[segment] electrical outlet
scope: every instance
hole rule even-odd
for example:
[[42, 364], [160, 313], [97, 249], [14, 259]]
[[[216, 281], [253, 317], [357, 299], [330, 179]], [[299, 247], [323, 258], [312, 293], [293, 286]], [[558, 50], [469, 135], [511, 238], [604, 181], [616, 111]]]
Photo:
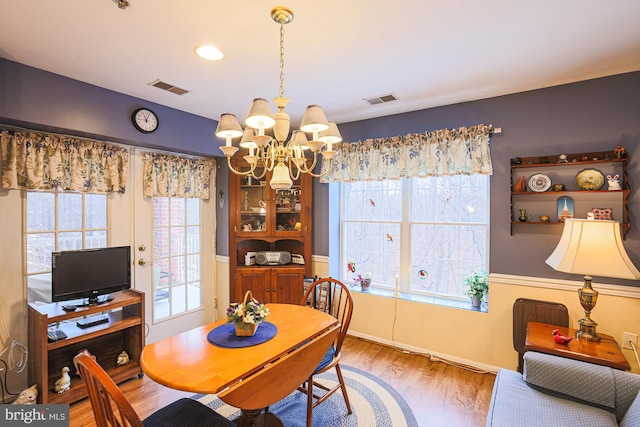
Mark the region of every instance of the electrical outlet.
[[623, 348], [628, 349], [633, 349], [633, 348], [630, 343], [630, 342], [637, 347], [637, 345], [638, 335], [633, 333], [626, 332], [624, 333], [623, 344]]

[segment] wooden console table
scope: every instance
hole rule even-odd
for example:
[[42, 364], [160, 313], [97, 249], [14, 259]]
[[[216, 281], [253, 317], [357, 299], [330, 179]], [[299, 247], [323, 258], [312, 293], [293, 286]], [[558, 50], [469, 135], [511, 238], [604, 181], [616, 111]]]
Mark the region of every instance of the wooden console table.
[[[631, 367], [626, 358], [620, 349], [618, 344], [612, 336], [600, 333], [597, 334], [601, 337], [601, 342], [592, 342], [575, 338], [576, 329], [564, 327], [538, 322], [528, 322], [525, 346], [525, 350], [545, 353], [611, 367], [617, 369], [630, 371]], [[560, 333], [574, 338], [568, 345], [560, 344], [555, 342], [552, 333], [553, 329], [558, 329]]]

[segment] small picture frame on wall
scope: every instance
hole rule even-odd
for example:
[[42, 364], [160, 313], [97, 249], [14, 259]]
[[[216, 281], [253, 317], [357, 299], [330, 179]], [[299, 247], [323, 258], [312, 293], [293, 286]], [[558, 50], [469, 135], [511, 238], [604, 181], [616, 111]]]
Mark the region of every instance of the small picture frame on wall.
[[558, 222], [564, 222], [565, 219], [574, 217], [574, 202], [572, 198], [567, 196], [564, 196], [557, 199], [557, 208]]

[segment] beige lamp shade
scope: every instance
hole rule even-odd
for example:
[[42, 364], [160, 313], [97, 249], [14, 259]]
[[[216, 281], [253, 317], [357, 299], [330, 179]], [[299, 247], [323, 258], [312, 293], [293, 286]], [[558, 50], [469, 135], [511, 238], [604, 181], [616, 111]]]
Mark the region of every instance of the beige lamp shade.
[[320, 132], [325, 130], [329, 128], [329, 124], [322, 109], [319, 105], [309, 105], [306, 110], [301, 124], [299, 129], [305, 132]]
[[272, 177], [270, 183], [271, 188], [275, 190], [285, 190], [290, 189], [293, 183], [290, 177], [288, 168], [282, 161], [278, 161], [276, 165], [273, 170]]
[[261, 98], [255, 98], [252, 103], [245, 119], [245, 124], [250, 127], [256, 129], [267, 129], [272, 128], [275, 124], [275, 120], [267, 99]]
[[558, 271], [576, 274], [636, 280], [640, 279], [640, 273], [629, 258], [622, 243], [620, 228], [620, 223], [616, 221], [577, 219], [566, 219], [562, 235], [556, 248], [545, 262]]
[[240, 141], [239, 146], [243, 148], [257, 148], [257, 144], [252, 140], [255, 134], [255, 130], [249, 127], [247, 127], [244, 131], [244, 132]]
[[223, 113], [220, 118], [215, 134], [217, 137], [224, 138], [236, 138], [242, 136], [243, 132], [241, 127], [235, 115], [230, 113]]
[[335, 122], [328, 122], [329, 126], [326, 130], [319, 132], [319, 140], [326, 143], [338, 143], [342, 141], [342, 137]]

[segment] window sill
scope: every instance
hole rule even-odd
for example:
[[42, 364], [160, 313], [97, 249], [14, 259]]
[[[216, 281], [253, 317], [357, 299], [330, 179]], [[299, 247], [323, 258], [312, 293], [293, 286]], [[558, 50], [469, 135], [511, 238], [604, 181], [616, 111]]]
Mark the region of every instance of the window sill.
[[435, 305], [472, 311], [487, 313], [488, 311], [488, 303], [482, 301], [481, 308], [476, 308], [472, 307], [471, 302], [462, 301], [440, 297], [427, 296], [404, 293], [400, 293], [400, 297], [394, 297], [394, 292], [390, 290], [374, 288], [364, 291], [357, 286], [350, 288], [351, 292], [373, 295], [388, 298], [397, 298], [402, 300]]

